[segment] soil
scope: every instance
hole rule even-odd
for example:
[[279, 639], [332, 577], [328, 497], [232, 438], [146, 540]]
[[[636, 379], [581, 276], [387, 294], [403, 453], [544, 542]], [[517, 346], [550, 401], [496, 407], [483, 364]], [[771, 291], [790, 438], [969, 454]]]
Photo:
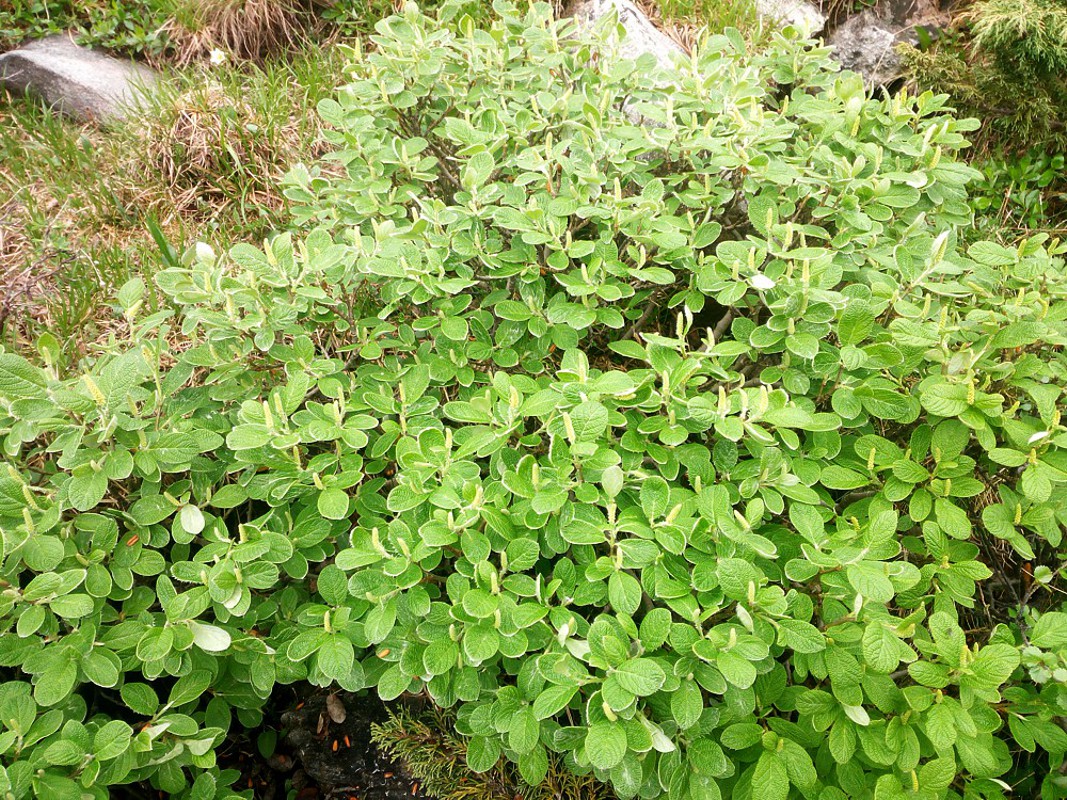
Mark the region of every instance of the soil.
[[386, 710], [378, 698], [371, 694], [358, 695], [322, 692], [309, 697], [281, 715], [281, 723], [287, 731], [285, 741], [291, 749], [294, 764], [293, 781], [299, 800], [334, 798], [341, 800], [408, 800], [430, 797], [419, 791], [419, 786], [404, 769], [380, 752], [370, 740], [370, 726], [387, 718]]

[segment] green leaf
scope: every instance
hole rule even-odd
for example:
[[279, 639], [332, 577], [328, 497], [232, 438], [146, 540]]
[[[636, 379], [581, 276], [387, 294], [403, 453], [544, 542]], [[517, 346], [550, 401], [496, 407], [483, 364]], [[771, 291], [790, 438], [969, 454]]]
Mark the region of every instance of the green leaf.
[[755, 722], [736, 722], [723, 728], [719, 738], [723, 747], [727, 747], [733, 750], [745, 750], [758, 743], [763, 735], [763, 728]]
[[803, 333], [797, 333], [786, 337], [786, 345], [788, 350], [792, 353], [803, 359], [814, 359], [819, 351], [819, 341], [814, 335]]
[[873, 388], [862, 386], [855, 390], [855, 397], [859, 399], [864, 410], [876, 418], [887, 420], [903, 420], [907, 419], [912, 409], [912, 404], [908, 398], [892, 390], [880, 388]]
[[127, 723], [120, 720], [110, 720], [99, 728], [94, 735], [93, 744], [93, 755], [101, 761], [107, 761], [116, 758], [126, 752], [132, 742], [133, 730]]
[[645, 615], [640, 624], [639, 632], [640, 640], [646, 651], [655, 651], [666, 641], [669, 635], [672, 621], [670, 610], [663, 608], [653, 608]]
[[717, 571], [719, 584], [727, 597], [740, 601], [746, 600], [749, 594], [750, 586], [758, 588], [762, 581], [762, 573], [753, 565], [744, 559], [734, 558], [724, 558], [719, 560]]
[[120, 691], [123, 702], [133, 711], [140, 715], [150, 717], [155, 715], [159, 707], [159, 700], [154, 690], [146, 684], [140, 683], [125, 684]]
[[8, 399], [29, 398], [42, 398], [46, 396], [45, 388], [47, 384], [41, 370], [33, 366], [25, 359], [19, 356], [8, 353], [0, 353], [0, 396]]
[[176, 681], [170, 692], [169, 704], [173, 706], [181, 705], [199, 699], [211, 686], [213, 675], [209, 670], [195, 670], [181, 677]]
[[867, 303], [863, 301], [852, 299], [847, 304], [838, 325], [838, 339], [842, 345], [854, 345], [863, 341], [869, 335], [876, 317], [875, 313]]
[[319, 493], [317, 501], [317, 508], [320, 514], [326, 519], [339, 520], [348, 517], [349, 497], [344, 490], [336, 488], [329, 488]]
[[946, 752], [953, 746], [957, 737], [957, 726], [954, 716], [949, 708], [943, 704], [934, 704], [925, 714], [923, 718], [923, 725], [924, 731], [938, 752]]
[[411, 406], [425, 394], [431, 379], [429, 366], [422, 364], [415, 364], [408, 368], [401, 379], [400, 384], [404, 392], [404, 401], [407, 406]]
[[1019, 554], [1028, 559], [1034, 558], [1035, 554], [1027, 541], [1015, 528], [1015, 513], [1002, 503], [995, 503], [984, 508], [982, 512], [982, 521], [987, 530], [993, 535], [1010, 543]]
[[443, 674], [458, 666], [459, 651], [455, 642], [447, 638], [442, 638], [429, 644], [423, 654], [423, 664], [427, 674], [431, 676]]
[[944, 417], [956, 417], [966, 411], [969, 405], [967, 401], [968, 393], [968, 387], [958, 384], [936, 383], [921, 393], [920, 401], [925, 408], [933, 414]]
[[139, 526], [146, 527], [156, 524], [170, 517], [177, 510], [177, 506], [164, 495], [160, 494], [142, 495], [129, 509], [129, 515]]
[[731, 684], [741, 689], [746, 689], [752, 686], [757, 676], [756, 666], [750, 661], [737, 653], [732, 651], [726, 651], [719, 654], [715, 663], [725, 679]]
[[499, 596], [495, 595], [484, 589], [472, 589], [464, 594], [462, 604], [465, 612], [478, 619], [491, 618], [499, 608]]
[[627, 736], [624, 728], [618, 722], [602, 721], [589, 726], [585, 740], [585, 751], [586, 757], [595, 768], [603, 770], [610, 770], [621, 763], [627, 751]]
[[980, 241], [971, 245], [968, 250], [968, 255], [977, 261], [988, 266], [1005, 266], [1015, 263], [1017, 257], [1014, 250], [994, 242]]
[[951, 757], [939, 757], [928, 761], [920, 767], [918, 775], [920, 789], [927, 791], [942, 792], [947, 789], [955, 779], [957, 774], [957, 765]]
[[870, 479], [852, 469], [835, 465], [830, 465], [821, 470], [820, 482], [829, 489], [840, 490], [850, 490], [859, 488], [869, 485]]
[[1016, 647], [1005, 644], [991, 644], [981, 649], [974, 658], [970, 665], [970, 669], [982, 686], [989, 688], [997, 688], [1006, 682], [1020, 662], [1020, 653]]
[[953, 538], [963, 540], [969, 539], [972, 534], [972, 527], [967, 513], [957, 505], [943, 498], [936, 498], [934, 502], [935, 517], [942, 531]]
[[317, 582], [317, 589], [320, 596], [329, 604], [333, 606], [339, 606], [345, 603], [349, 598], [348, 587], [348, 578], [336, 565], [330, 564], [323, 568], [319, 574]]
[[518, 764], [521, 777], [529, 786], [537, 786], [544, 782], [548, 772], [549, 764], [547, 753], [543, 746], [538, 745], [527, 752], [520, 754]]
[[679, 688], [671, 694], [671, 709], [672, 715], [681, 729], [688, 729], [695, 725], [701, 717], [703, 710], [703, 700], [700, 688], [694, 681], [686, 679], [681, 681]]
[[[378, 686], [379, 697], [384, 701], [388, 702], [394, 700], [406, 691], [407, 691], [413, 680], [402, 672], [399, 665], [394, 664], [385, 671], [379, 679]], [[499, 755], [499, 750], [493, 762]]]
[[69, 739], [61, 739], [52, 743], [44, 749], [43, 758], [47, 764], [62, 766], [71, 766], [81, 761], [86, 755], [85, 748]]
[[118, 656], [111, 651], [104, 648], [95, 648], [94, 651], [83, 657], [81, 664], [82, 671], [87, 679], [98, 686], [106, 688], [113, 688], [118, 685], [121, 673], [122, 665]]
[[317, 665], [324, 675], [335, 680], [340, 680], [347, 677], [352, 669], [354, 661], [354, 649], [351, 641], [341, 634], [332, 634], [317, 651]]
[[67, 483], [68, 495], [74, 508], [80, 511], [88, 511], [95, 507], [104, 499], [108, 486], [107, 474], [101, 470], [95, 470], [88, 466], [85, 469], [73, 475]]
[[1032, 644], [1047, 649], [1055, 649], [1067, 645], [1067, 613], [1059, 612], [1046, 612], [1039, 617], [1030, 634], [1030, 640]]
[[605, 492], [609, 498], [613, 498], [617, 497], [624, 487], [624, 474], [621, 468], [617, 465], [612, 465], [603, 472], [601, 479], [601, 484]]
[[500, 637], [494, 628], [484, 624], [467, 628], [463, 640], [463, 650], [468, 659], [472, 664], [477, 665], [493, 657], [499, 651]]
[[364, 632], [371, 644], [376, 644], [385, 640], [396, 626], [396, 604], [393, 599], [373, 607], [368, 611], [364, 621]]
[[494, 767], [499, 760], [501, 753], [500, 745], [495, 740], [482, 736], [474, 736], [468, 742], [466, 758], [467, 766], [475, 773], [485, 773]]
[[747, 723], [733, 723], [724, 728], [720, 736], [720, 740], [723, 746], [735, 750], [743, 750], [760, 742], [764, 729], [758, 724], [749, 722]]
[[191, 504], [187, 504], [182, 507], [179, 515], [182, 527], [188, 534], [198, 535], [204, 530], [205, 524], [205, 518], [203, 514], [197, 506]]
[[791, 739], [783, 738], [778, 753], [780, 759], [785, 765], [791, 783], [803, 789], [812, 789], [818, 781], [818, 774], [810, 754], [797, 742]]
[[609, 578], [608, 584], [609, 600], [613, 608], [618, 612], [632, 617], [640, 606], [643, 595], [643, 591], [639, 582], [630, 574], [620, 571], [615, 571]]
[[543, 690], [534, 701], [532, 708], [537, 720], [543, 720], [554, 716], [567, 707], [577, 692], [577, 686], [559, 685], [557, 686], [549, 686]]
[[607, 409], [600, 402], [586, 401], [571, 410], [570, 419], [578, 442], [590, 442], [595, 441], [603, 435], [608, 426], [609, 416]]
[[94, 612], [94, 600], [86, 594], [77, 593], [58, 597], [48, 605], [54, 613], [63, 619], [77, 619], [88, 616]]
[[540, 732], [540, 723], [532, 708], [524, 706], [511, 716], [508, 729], [508, 744], [511, 749], [521, 754], [530, 752], [537, 745]]
[[649, 520], [661, 518], [666, 514], [669, 501], [669, 487], [665, 480], [658, 476], [653, 476], [642, 482], [640, 492], [640, 500], [642, 509]]
[[240, 451], [264, 447], [271, 442], [271, 434], [265, 425], [251, 424], [243, 424], [235, 427], [227, 434], [226, 441], [227, 447], [235, 451]]
[[168, 627], [149, 628], [138, 642], [136, 650], [137, 657], [143, 661], [160, 661], [171, 653], [174, 641], [174, 630]]
[[762, 800], [787, 800], [789, 793], [789, 776], [785, 765], [777, 753], [763, 752], [757, 762], [752, 777], [752, 787], [753, 797]]
[[790, 619], [779, 620], [779, 642], [783, 645], [792, 649], [799, 653], [817, 653], [827, 648], [824, 636], [815, 626], [803, 621]]
[[662, 668], [653, 660], [646, 658], [633, 658], [620, 665], [613, 674], [620, 685], [629, 692], [639, 697], [647, 696], [656, 693], [663, 685], [667, 677]]
[[612, 769], [610, 773], [611, 783], [617, 797], [621, 800], [635, 797], [639, 792], [643, 779], [643, 771], [641, 763], [633, 753], [628, 752], [621, 763]]
[[33, 697], [40, 706], [51, 706], [59, 703], [70, 695], [74, 688], [77, 679], [78, 669], [69, 658], [61, 661], [55, 668], [51, 669], [44, 675], [39, 676], [34, 686]]
[[882, 563], [860, 562], [848, 566], [845, 571], [849, 582], [858, 593], [868, 600], [881, 604], [887, 603], [893, 598], [895, 591], [892, 583], [889, 579]]
[[899, 641], [880, 621], [872, 621], [865, 627], [862, 639], [862, 651], [865, 662], [876, 672], [886, 674], [893, 672], [897, 667], [900, 661]]
[[194, 643], [202, 650], [206, 652], [222, 652], [229, 648], [232, 638], [226, 630], [214, 625], [193, 621], [190, 625]]

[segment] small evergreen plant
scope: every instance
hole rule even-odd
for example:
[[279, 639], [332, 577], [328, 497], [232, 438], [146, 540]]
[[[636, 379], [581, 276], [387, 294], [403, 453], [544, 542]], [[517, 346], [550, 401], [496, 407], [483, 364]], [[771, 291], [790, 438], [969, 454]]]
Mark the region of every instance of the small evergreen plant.
[[1067, 148], [1067, 4], [1061, 0], [979, 0], [968, 7], [958, 20], [958, 28], [926, 53], [907, 46], [902, 48], [909, 71], [920, 85], [949, 93], [953, 103], [962, 113], [976, 115], [983, 120], [982, 144], [993, 148], [1018, 153], [1030, 147], [1063, 151]]
[[0, 479], [4, 555], [0, 612], [0, 793], [68, 800], [136, 781], [190, 800], [237, 796], [215, 753], [233, 723], [254, 727], [279, 682], [374, 690], [387, 700], [418, 691], [453, 712], [471, 770], [486, 773], [507, 758], [530, 785], [542, 782], [552, 762], [608, 783], [621, 799], [1003, 797], [1008, 788], [1060, 797], [1067, 707], [1067, 615], [1061, 609], [1067, 430], [1061, 421], [1067, 284], [1059, 241], [959, 245], [973, 170], [954, 160], [974, 122], [954, 120], [934, 94], [872, 101], [858, 76], [835, 72], [825, 50], [782, 34], [755, 55], [735, 32], [710, 37], [673, 71], [615, 57], [611, 30], [582, 34], [537, 3], [522, 12], [503, 2], [488, 31], [444, 7], [437, 21], [411, 7], [380, 25], [371, 50], [353, 53], [352, 82], [320, 106], [334, 149], [323, 168], [295, 169], [287, 189], [302, 232], [218, 255], [203, 245], [156, 277], [171, 309], [148, 314], [145, 284], [128, 283], [117, 298], [126, 326], [73, 374], [60, 373], [47, 336], [36, 359], [0, 353], [0, 426], [7, 466]]
[[400, 761], [415, 780], [423, 793], [441, 800], [498, 800], [502, 798], [529, 800], [614, 800], [609, 784], [600, 783], [590, 772], [580, 776], [567, 768], [559, 757], [549, 753], [549, 764], [544, 778], [533, 787], [524, 782], [514, 764], [502, 759], [491, 770], [473, 774], [465, 762], [469, 739], [456, 732], [454, 715], [441, 708], [418, 709], [401, 706], [390, 711], [387, 720], [371, 725], [371, 741], [391, 757]]

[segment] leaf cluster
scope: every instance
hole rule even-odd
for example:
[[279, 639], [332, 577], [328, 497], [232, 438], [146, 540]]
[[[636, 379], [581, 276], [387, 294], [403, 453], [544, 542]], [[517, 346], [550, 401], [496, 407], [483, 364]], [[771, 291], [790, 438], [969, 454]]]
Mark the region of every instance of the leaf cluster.
[[[147, 312], [147, 286], [134, 280], [119, 293], [124, 332], [74, 374], [61, 374], [47, 340], [38, 359], [0, 353], [0, 426], [8, 469], [0, 477], [0, 522], [4, 546], [0, 663], [12, 674], [0, 758], [13, 797], [104, 795], [109, 784], [143, 780], [176, 797], [232, 797], [214, 752], [233, 720], [253, 727], [276, 685], [304, 681], [393, 698], [421, 692], [454, 715], [470, 769], [483, 774], [507, 759], [529, 785], [542, 783], [552, 763], [608, 783], [622, 799], [1000, 797], [1012, 781], [1054, 797], [1066, 746], [1062, 616], [1049, 598], [1061, 588], [1067, 431], [1061, 420], [1067, 287], [1061, 243], [1039, 236], [1012, 246], [960, 243], [974, 171], [954, 159], [974, 123], [953, 119], [935, 95], [871, 100], [857, 75], [835, 73], [824, 49], [783, 35], [754, 55], [735, 32], [711, 37], [672, 71], [616, 58], [613, 28], [582, 34], [538, 4], [522, 12], [504, 2], [488, 31], [446, 8], [435, 21], [413, 7], [379, 25], [371, 50], [353, 52], [352, 82], [320, 106], [334, 146], [324, 164], [295, 170], [286, 186], [302, 231], [218, 254], [202, 245], [156, 277], [172, 311]], [[1018, 590], [1008, 564], [1027, 562], [1031, 583]], [[105, 729], [121, 735], [102, 753], [95, 743]]]

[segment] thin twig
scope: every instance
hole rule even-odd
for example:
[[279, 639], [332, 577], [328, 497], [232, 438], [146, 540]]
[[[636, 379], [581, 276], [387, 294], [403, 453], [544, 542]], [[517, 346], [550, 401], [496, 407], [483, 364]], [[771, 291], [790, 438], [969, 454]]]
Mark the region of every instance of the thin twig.
[[713, 337], [716, 342], [718, 342], [731, 325], [734, 319], [734, 314], [733, 309], [728, 309], [723, 317], [718, 321], [713, 330]]

